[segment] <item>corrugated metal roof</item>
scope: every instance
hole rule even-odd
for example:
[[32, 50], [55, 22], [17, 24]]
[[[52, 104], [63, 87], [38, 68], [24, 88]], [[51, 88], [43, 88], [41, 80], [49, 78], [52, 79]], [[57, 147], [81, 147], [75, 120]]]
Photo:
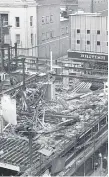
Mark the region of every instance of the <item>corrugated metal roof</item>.
[[[20, 167], [21, 171], [24, 171], [30, 167], [30, 157], [29, 146], [29, 142], [23, 139], [15, 138], [0, 137], [0, 151], [4, 151], [3, 152], [0, 156], [0, 162], [13, 165], [18, 166]], [[39, 162], [39, 153], [37, 151], [40, 147], [40, 145], [36, 143], [33, 142], [32, 145], [32, 160], [33, 164], [37, 164], [35, 163]]]

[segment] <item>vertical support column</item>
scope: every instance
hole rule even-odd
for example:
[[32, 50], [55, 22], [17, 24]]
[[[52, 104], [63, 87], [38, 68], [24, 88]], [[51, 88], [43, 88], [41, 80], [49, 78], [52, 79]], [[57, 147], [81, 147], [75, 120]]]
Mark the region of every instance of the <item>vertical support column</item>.
[[106, 124], [108, 124], [108, 116], [106, 116]]
[[[63, 72], [63, 76], [65, 74], [67, 76], [63, 77], [63, 89], [67, 89], [68, 91], [69, 87], [69, 70], [64, 69]], [[67, 63], [66, 66], [68, 66]]]
[[36, 69], [38, 73], [38, 58], [36, 58]]
[[53, 71], [53, 67], [52, 69], [53, 64], [52, 55], [52, 51], [50, 51], [50, 70]]
[[100, 127], [99, 122], [98, 124], [98, 133], [100, 129]]
[[25, 58], [22, 59], [23, 69], [23, 90], [25, 90]]
[[0, 115], [0, 135], [3, 131], [3, 118], [1, 114]]
[[4, 64], [4, 40], [3, 27], [3, 22], [1, 14], [0, 15], [0, 25], [1, 31], [0, 29], [1, 33], [0, 35], [1, 37], [1, 63], [2, 65], [1, 68], [3, 72]]
[[91, 5], [91, 12], [93, 13], [94, 12], [93, 7], [94, 3], [93, 0], [92, 0]]
[[30, 170], [31, 168], [30, 172], [30, 176], [32, 172], [32, 133], [33, 132], [29, 131], [29, 145], [30, 157]]
[[8, 72], [10, 76], [10, 44], [8, 47]]
[[15, 53], [16, 65], [17, 63], [17, 43], [15, 43]]
[[[57, 60], [55, 60], [55, 64], [57, 65]], [[57, 73], [57, 67], [56, 69], [56, 75]]]

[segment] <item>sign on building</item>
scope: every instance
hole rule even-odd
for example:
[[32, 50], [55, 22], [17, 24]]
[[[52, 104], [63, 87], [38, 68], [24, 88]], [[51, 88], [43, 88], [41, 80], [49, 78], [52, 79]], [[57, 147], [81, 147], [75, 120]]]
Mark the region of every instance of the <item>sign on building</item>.
[[82, 59], [80, 60], [84, 59], [91, 60], [104, 61], [108, 61], [108, 55], [102, 54], [91, 53], [83, 52], [85, 53], [81, 52], [68, 51], [68, 58], [77, 59]]

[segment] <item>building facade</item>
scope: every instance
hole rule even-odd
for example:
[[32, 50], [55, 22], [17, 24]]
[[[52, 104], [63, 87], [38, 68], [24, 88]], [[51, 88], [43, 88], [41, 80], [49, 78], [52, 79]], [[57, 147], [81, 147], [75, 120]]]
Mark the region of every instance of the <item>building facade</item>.
[[[33, 1], [25, 0], [26, 1], [20, 0], [13, 0], [9, 1], [7, 0], [3, 0], [1, 1], [0, 2], [0, 14], [3, 15], [7, 15], [7, 25], [10, 26], [8, 35], [5, 34], [4, 37], [5, 41], [4, 42], [9, 44], [9, 43], [13, 46], [15, 42], [17, 42], [18, 50], [18, 55], [23, 55], [35, 57], [41, 59], [49, 59], [50, 57], [50, 51], [52, 51], [53, 55], [53, 59], [55, 59], [63, 56], [67, 54], [67, 51], [69, 48], [68, 25], [69, 21], [67, 20], [60, 20], [60, 1], [58, 0], [36, 0], [38, 1], [32, 0]], [[65, 28], [65, 32], [64, 30], [63, 28]]]
[[[68, 39], [69, 41], [68, 34], [68, 20], [64, 21], [60, 20], [60, 1], [58, 0], [44, 0], [40, 1], [36, 1], [38, 2], [37, 9], [38, 27], [38, 57], [41, 58], [50, 58], [50, 51], [52, 51], [53, 56], [53, 60], [54, 59], [61, 57], [66, 54], [69, 47], [68, 44], [69, 44]], [[65, 32], [63, 28], [67, 28]], [[64, 26], [66, 27], [63, 27]]]
[[79, 13], [75, 13], [77, 14], [70, 15], [70, 49], [68, 52], [68, 57], [74, 60], [74, 61], [78, 61], [85, 65], [85, 67], [89, 68], [93, 68], [94, 67], [97, 69], [102, 69], [107, 70], [108, 68], [108, 64], [107, 66], [108, 60], [108, 17], [106, 16], [102, 16], [101, 14]]
[[103, 53], [107, 53], [108, 51], [108, 17], [102, 16], [99, 14], [83, 14], [79, 13], [74, 15], [72, 15], [70, 17], [70, 37], [71, 35], [70, 40], [71, 47], [70, 45], [71, 50], [80, 51], [88, 52]]
[[1, 16], [5, 15], [7, 17], [5, 23], [2, 27], [5, 25], [6, 25], [10, 26], [9, 33], [8, 35], [4, 35], [4, 43], [7, 43], [12, 45], [13, 47], [14, 45], [14, 43], [17, 42], [17, 45], [19, 49], [18, 52], [18, 54], [34, 55], [37, 55], [37, 52], [34, 48], [32, 51], [32, 47], [35, 45], [37, 45], [37, 30], [36, 7], [36, 3], [34, 0], [32, 1], [17, 1], [13, 0], [9, 1], [3, 0], [4, 1], [0, 1], [0, 12]]

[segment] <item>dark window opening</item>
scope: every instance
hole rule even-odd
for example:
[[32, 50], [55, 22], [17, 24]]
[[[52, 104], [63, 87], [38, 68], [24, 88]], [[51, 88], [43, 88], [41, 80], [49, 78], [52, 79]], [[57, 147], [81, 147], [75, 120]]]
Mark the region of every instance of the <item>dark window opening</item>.
[[90, 30], [87, 30], [87, 34], [90, 34]]
[[100, 34], [100, 30], [97, 30], [97, 34]]
[[80, 33], [80, 29], [77, 29], [77, 33]]
[[97, 45], [100, 45], [100, 41], [97, 41]]
[[30, 26], [33, 26], [33, 16], [30, 16]]
[[90, 41], [87, 41], [88, 46], [90, 43]]
[[77, 44], [80, 44], [80, 40], [77, 40]]
[[16, 27], [20, 27], [20, 21], [19, 17], [15, 17], [16, 19]]

